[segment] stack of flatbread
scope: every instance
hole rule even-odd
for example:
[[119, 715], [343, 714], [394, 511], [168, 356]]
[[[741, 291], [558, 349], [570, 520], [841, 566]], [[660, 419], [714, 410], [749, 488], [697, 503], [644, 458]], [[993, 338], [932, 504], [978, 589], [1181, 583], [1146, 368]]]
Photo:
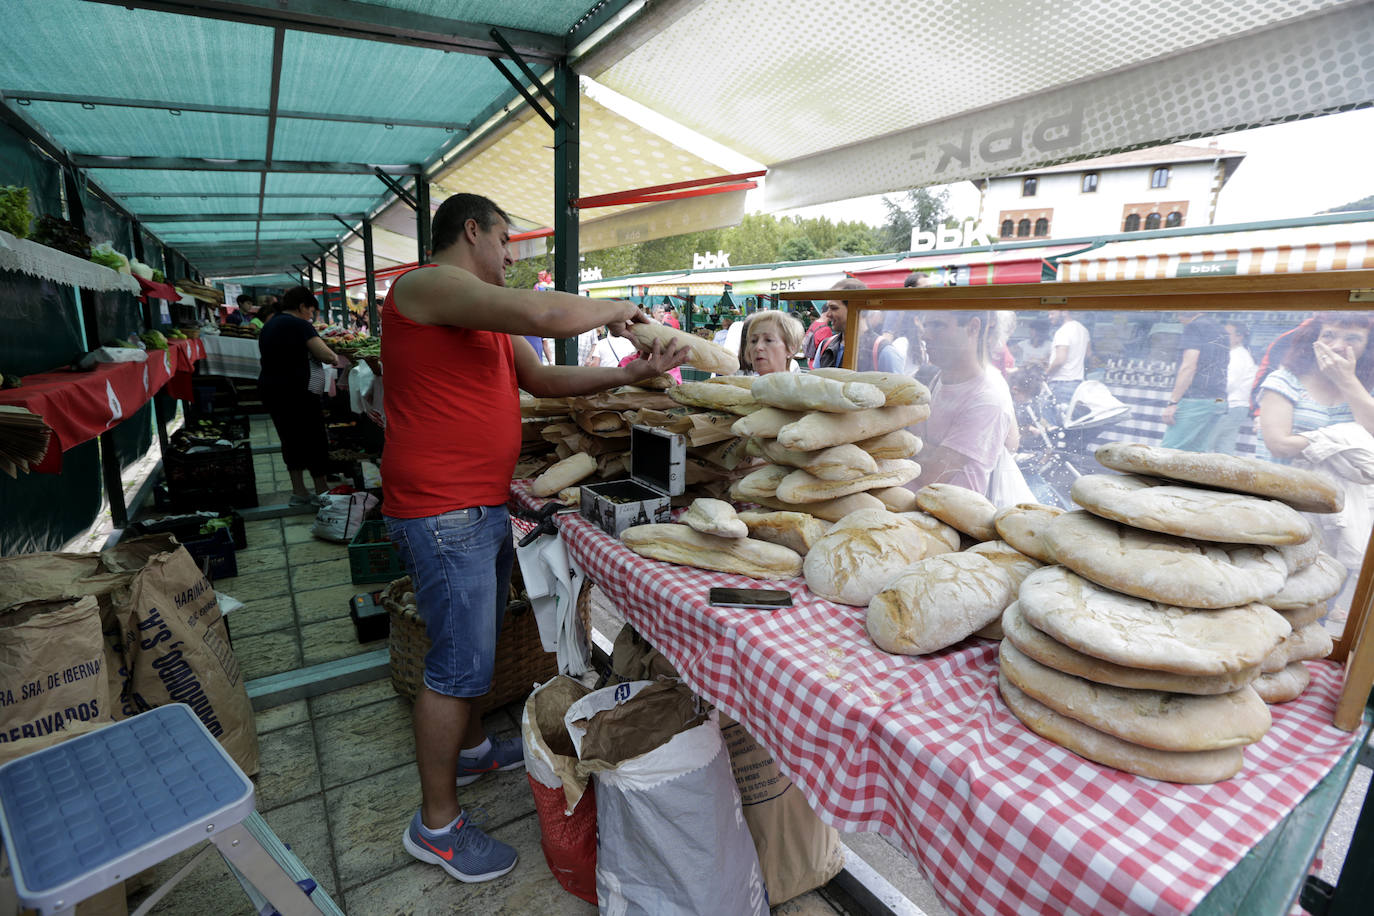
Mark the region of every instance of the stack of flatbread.
[[1076, 482], [1071, 496], [1082, 509], [1042, 518], [1036, 523], [1036, 559], [1057, 563], [1030, 572], [1002, 616], [999, 686], [1006, 705], [1027, 727], [1088, 759], [1149, 778], [1201, 784], [1227, 779], [1241, 769], [1243, 747], [1261, 739], [1271, 723], [1266, 705], [1295, 699], [1309, 683], [1304, 661], [1328, 655], [1332, 641], [1316, 621], [1343, 583], [1346, 570], [1322, 552], [1312, 524], [1299, 511], [1339, 511], [1340, 493], [1320, 475], [1253, 459], [1191, 453], [1134, 444], [1113, 444], [1097, 450], [1099, 462], [1123, 474], [1089, 475]]
[[753, 379], [748, 393], [752, 407], [731, 427], [735, 435], [749, 440], [748, 451], [765, 463], [734, 484], [729, 494], [736, 500], [776, 510], [804, 513], [832, 523], [858, 509], [914, 509], [914, 493], [902, 486], [919, 476], [920, 466], [912, 459], [921, 449], [921, 440], [906, 429], [929, 416], [929, 391], [913, 378], [895, 374], [823, 368], [806, 373], [777, 373]]

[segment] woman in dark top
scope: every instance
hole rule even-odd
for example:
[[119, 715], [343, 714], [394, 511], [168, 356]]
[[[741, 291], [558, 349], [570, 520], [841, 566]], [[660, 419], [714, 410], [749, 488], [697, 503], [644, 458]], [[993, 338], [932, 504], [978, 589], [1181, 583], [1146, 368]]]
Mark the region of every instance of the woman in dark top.
[[[263, 327], [258, 339], [261, 358], [259, 388], [263, 402], [270, 414], [281, 443], [281, 455], [290, 475], [293, 489], [290, 506], [318, 505], [317, 493], [326, 490], [327, 436], [322, 415], [320, 395], [309, 392], [309, 383], [312, 361], [332, 366], [338, 358], [319, 336], [313, 324], [319, 306], [312, 293], [302, 285], [286, 290], [278, 306], [278, 314]], [[306, 489], [303, 476], [307, 470], [311, 473], [315, 491]]]

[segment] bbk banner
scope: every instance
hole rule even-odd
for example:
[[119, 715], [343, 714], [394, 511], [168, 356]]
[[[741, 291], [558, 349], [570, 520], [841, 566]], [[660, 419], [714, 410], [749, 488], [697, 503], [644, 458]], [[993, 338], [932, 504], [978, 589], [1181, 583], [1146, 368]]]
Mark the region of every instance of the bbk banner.
[[730, 268], [730, 253], [719, 250], [715, 253], [693, 253], [693, 259], [692, 270], [698, 270], [724, 268]]

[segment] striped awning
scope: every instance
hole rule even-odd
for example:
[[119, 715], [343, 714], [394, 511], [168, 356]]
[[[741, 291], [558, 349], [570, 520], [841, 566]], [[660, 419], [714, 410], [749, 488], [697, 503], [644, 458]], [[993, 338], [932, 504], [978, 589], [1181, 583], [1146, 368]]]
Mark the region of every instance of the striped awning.
[[1071, 282], [1087, 281], [1138, 280], [1217, 275], [1258, 274], [1374, 268], [1374, 221], [1323, 226], [1309, 226], [1253, 231], [1119, 241], [1058, 261], [1058, 280]]

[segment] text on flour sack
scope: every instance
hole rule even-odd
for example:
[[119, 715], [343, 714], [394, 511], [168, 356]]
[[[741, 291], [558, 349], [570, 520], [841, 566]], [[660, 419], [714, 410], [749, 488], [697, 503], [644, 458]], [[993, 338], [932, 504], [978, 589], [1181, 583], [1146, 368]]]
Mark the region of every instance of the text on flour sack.
[[[88, 701], [72, 704], [36, 717], [30, 721], [17, 724], [0, 731], [0, 744], [27, 738], [41, 737], [66, 728], [67, 723], [73, 721], [88, 722], [100, 717], [99, 700], [94, 697]], [[103, 667], [101, 658], [97, 657], [33, 679], [21, 685], [17, 697], [13, 688], [0, 689], [0, 708], [6, 708], [35, 698], [49, 691], [76, 684], [87, 678], [100, 675]]]
[[[172, 701], [184, 703], [191, 707], [212, 735], [219, 737], [224, 730], [196, 673], [183, 656], [184, 643], [180, 640], [173, 641], [173, 635], [158, 609], [153, 607], [145, 618], [138, 622], [138, 648], [144, 652], [157, 653], [151, 664]], [[145, 709], [155, 706], [135, 695], [136, 702]]]

